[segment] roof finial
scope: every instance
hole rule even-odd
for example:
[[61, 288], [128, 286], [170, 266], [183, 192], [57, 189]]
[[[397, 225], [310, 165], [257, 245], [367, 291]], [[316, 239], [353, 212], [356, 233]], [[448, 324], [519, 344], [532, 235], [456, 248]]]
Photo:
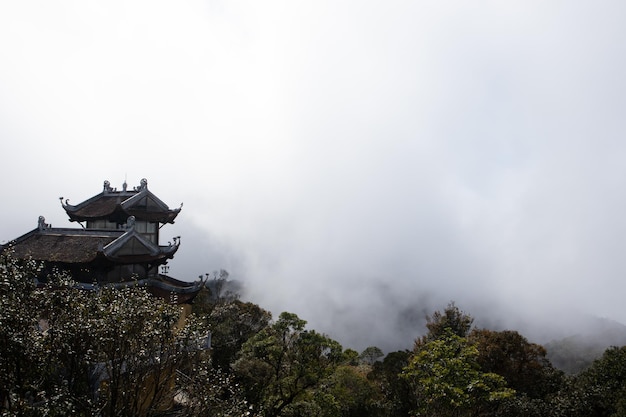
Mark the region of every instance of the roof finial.
[[110, 182], [107, 180], [105, 180], [104, 183], [103, 188], [104, 193], [116, 191], [115, 190], [110, 186]]
[[41, 230], [52, 226], [49, 224], [45, 223], [45, 219], [44, 216], [39, 216], [38, 221], [38, 229]]
[[135, 187], [135, 191], [142, 191], [146, 189], [147, 189], [147, 180], [146, 178], [142, 178], [138, 187]]

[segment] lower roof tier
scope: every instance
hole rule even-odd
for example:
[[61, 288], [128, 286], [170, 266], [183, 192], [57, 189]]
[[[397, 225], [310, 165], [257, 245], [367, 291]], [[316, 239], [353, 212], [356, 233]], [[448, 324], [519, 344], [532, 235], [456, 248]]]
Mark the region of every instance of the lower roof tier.
[[104, 284], [99, 284], [77, 283], [76, 288], [87, 290], [96, 290], [101, 287], [125, 288], [130, 287], [135, 287], [146, 288], [152, 295], [169, 301], [174, 304], [183, 304], [190, 303], [204, 286], [206, 283], [201, 280], [193, 282], [186, 282], [178, 280], [163, 274], [160, 274], [153, 277], [137, 280]]
[[180, 242], [179, 238], [174, 238], [174, 243], [167, 246], [160, 246], [154, 243], [137, 231], [132, 226], [133, 222], [129, 222], [130, 226], [126, 230], [53, 228], [40, 221], [39, 227], [21, 236], [0, 248], [2, 250], [10, 249], [16, 258], [67, 264], [86, 264], [95, 263], [127, 264], [140, 263], [161, 264], [172, 258], [178, 249]]

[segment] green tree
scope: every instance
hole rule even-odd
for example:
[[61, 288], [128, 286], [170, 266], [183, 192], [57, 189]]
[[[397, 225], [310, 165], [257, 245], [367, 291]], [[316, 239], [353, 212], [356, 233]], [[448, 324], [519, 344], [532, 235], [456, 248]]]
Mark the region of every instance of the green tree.
[[380, 385], [373, 380], [366, 378], [371, 366], [363, 365], [355, 366], [341, 365], [327, 378], [313, 394], [314, 401], [320, 408], [320, 416], [325, 417], [371, 417], [387, 415], [388, 408]]
[[372, 365], [385, 355], [384, 354], [381, 349], [375, 346], [368, 346], [359, 356], [360, 361], [368, 365]]
[[428, 331], [426, 335], [416, 340], [414, 348], [418, 349], [420, 345], [447, 335], [450, 331], [460, 337], [466, 337], [469, 335], [474, 319], [469, 315], [459, 309], [454, 302], [450, 302], [443, 312], [437, 311], [431, 316], [426, 317], [427, 322], [426, 325]]
[[409, 381], [417, 401], [417, 407], [416, 412], [420, 415], [455, 416], [474, 416], [494, 407], [500, 400], [514, 396], [514, 391], [506, 387], [505, 379], [497, 374], [482, 372], [478, 363], [478, 349], [464, 338], [447, 328], [444, 334], [433, 340], [424, 343], [415, 353], [409, 364], [405, 369], [403, 376]]
[[344, 358], [342, 362], [343, 364], [348, 365], [355, 366], [359, 364], [359, 354], [356, 350], [348, 348], [344, 350], [343, 355]]
[[555, 369], [546, 357], [546, 350], [540, 345], [528, 342], [528, 340], [516, 331], [494, 331], [483, 329], [474, 329], [470, 334], [468, 340], [476, 345], [478, 352], [477, 361], [484, 372], [496, 373], [504, 377], [509, 387], [515, 389], [518, 394], [524, 394], [533, 399], [543, 399], [560, 389], [563, 379], [563, 373]]
[[554, 400], [554, 406], [560, 411], [556, 415], [566, 417], [599, 416], [622, 417], [626, 416], [626, 346], [621, 347], [612, 347], [606, 350], [601, 358], [594, 361], [591, 366], [573, 379], [567, 390], [563, 391], [559, 397]]
[[234, 301], [215, 304], [206, 317], [206, 321], [212, 331], [212, 357], [214, 366], [228, 372], [243, 344], [251, 337], [255, 335], [268, 326], [272, 318], [271, 313], [252, 303], [235, 300]]
[[299, 319], [296, 314], [284, 312], [275, 323], [264, 329], [244, 343], [239, 359], [234, 363], [233, 367], [243, 387], [246, 397], [260, 414], [267, 417], [287, 415], [299, 407], [308, 407], [310, 399], [310, 390], [317, 388], [319, 383], [331, 374], [343, 358], [341, 345], [328, 337], [313, 331], [305, 330], [306, 321]]
[[374, 363], [372, 370], [368, 375], [368, 379], [376, 382], [385, 394], [385, 407], [388, 411], [388, 415], [393, 416], [409, 415], [410, 411], [416, 408], [415, 398], [412, 393], [412, 389], [407, 378], [402, 377], [404, 368], [408, 366], [411, 355], [409, 350], [401, 351], [391, 352], [385, 356], [382, 362], [378, 362]]

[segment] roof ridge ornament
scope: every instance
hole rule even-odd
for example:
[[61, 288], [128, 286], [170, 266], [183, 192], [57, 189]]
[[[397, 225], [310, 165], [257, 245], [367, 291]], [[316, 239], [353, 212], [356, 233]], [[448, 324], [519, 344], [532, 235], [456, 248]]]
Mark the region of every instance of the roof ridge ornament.
[[134, 230], [135, 228], [135, 223], [136, 221], [135, 216], [129, 216], [126, 223], [126, 230]]
[[44, 216], [39, 216], [38, 219], [38, 228], [39, 230], [43, 230], [51, 227], [51, 224], [49, 224], [45, 223], [45, 219]]
[[110, 192], [115, 192], [116, 190], [117, 189], [110, 186], [110, 182], [107, 180], [105, 180], [103, 186], [103, 193], [106, 194]]
[[146, 178], [142, 178], [139, 186], [135, 187], [134, 188], [135, 191], [140, 191], [147, 190], [147, 183], [148, 183]]

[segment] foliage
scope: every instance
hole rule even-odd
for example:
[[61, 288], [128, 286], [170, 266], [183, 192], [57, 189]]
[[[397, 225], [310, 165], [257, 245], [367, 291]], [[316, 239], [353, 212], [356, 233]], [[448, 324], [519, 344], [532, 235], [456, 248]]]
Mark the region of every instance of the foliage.
[[201, 347], [197, 344], [207, 334], [201, 323], [191, 318], [182, 326], [177, 326], [181, 312], [178, 307], [149, 296], [144, 289], [131, 287], [123, 289], [102, 288], [97, 291], [80, 290], [66, 275], [56, 274], [49, 277], [45, 288], [36, 288], [32, 278], [38, 271], [36, 264], [18, 262], [4, 252], [0, 259], [0, 332], [6, 343], [0, 345], [0, 412], [8, 414], [53, 415], [86, 415], [145, 416], [154, 415], [172, 407], [176, 388], [175, 370], [200, 360]]
[[384, 356], [384, 354], [381, 349], [375, 346], [368, 346], [359, 356], [359, 358], [362, 363], [369, 365], [373, 365], [379, 359]]
[[469, 341], [476, 344], [478, 351], [477, 361], [484, 372], [496, 373], [504, 377], [509, 387], [534, 399], [544, 399], [548, 395], [557, 391], [561, 387], [563, 376], [562, 372], [556, 370], [546, 358], [546, 350], [540, 345], [528, 342], [526, 338], [515, 331], [494, 331], [483, 329], [474, 329], [469, 336]]
[[[547, 401], [540, 399], [533, 399], [523, 394], [519, 394], [505, 399], [501, 402], [496, 410], [491, 414], [495, 417], [546, 417], [555, 416], [561, 414], [555, 414], [555, 408], [552, 401]], [[566, 414], [563, 417], [570, 415]]]
[[201, 351], [199, 344], [208, 331], [197, 321], [190, 317], [182, 328], [176, 326], [181, 313], [179, 307], [170, 305], [159, 299], [152, 298], [144, 291], [134, 288], [119, 290], [107, 288], [101, 290], [90, 313], [92, 317], [81, 321], [88, 325], [96, 339], [98, 344], [93, 353], [98, 373], [97, 378], [102, 379], [99, 395], [104, 397], [99, 401], [109, 415], [148, 415], [172, 407], [175, 389], [175, 370], [196, 359]]
[[348, 365], [350, 365], [355, 366], [359, 364], [359, 353], [355, 350], [349, 348], [344, 350], [343, 355], [344, 358], [342, 363]]
[[567, 389], [561, 396], [560, 408], [564, 411], [561, 415], [575, 416], [609, 416], [616, 417], [626, 416], [626, 346], [622, 347], [613, 347], [606, 350], [600, 359], [594, 361], [592, 365], [575, 378]]
[[243, 385], [246, 397], [260, 414], [267, 417], [285, 415], [293, 411], [293, 407], [299, 407], [298, 403], [308, 401], [307, 395], [309, 390], [315, 389], [321, 381], [332, 373], [343, 358], [341, 345], [335, 341], [314, 331], [304, 330], [306, 321], [299, 319], [296, 314], [284, 312], [274, 324], [262, 330], [243, 344], [240, 357], [232, 366]]
[[443, 312], [438, 311], [434, 312], [432, 316], [427, 316], [427, 321], [426, 326], [428, 331], [426, 335], [416, 341], [414, 348], [419, 349], [421, 345], [445, 336], [450, 332], [460, 337], [467, 337], [472, 327], [474, 319], [459, 309], [454, 302], [450, 302]]
[[514, 391], [506, 387], [506, 383], [503, 377], [494, 373], [482, 372], [478, 363], [478, 350], [475, 345], [469, 343], [466, 338], [461, 337], [448, 328], [445, 334], [441, 335], [436, 339], [425, 343], [417, 350], [403, 374], [410, 383], [417, 400], [417, 407], [416, 412], [420, 415], [454, 416], [475, 415], [480, 411], [493, 407], [498, 401], [514, 396]]
[[408, 365], [412, 354], [407, 350], [392, 352], [386, 355], [382, 362], [377, 362], [373, 365], [372, 370], [368, 375], [368, 379], [376, 382], [381, 388], [385, 395], [385, 406], [390, 416], [407, 415], [417, 407], [409, 382], [406, 378], [402, 377], [404, 368]]
[[210, 312], [206, 317], [206, 322], [211, 329], [212, 333], [212, 356], [214, 365], [224, 370], [228, 370], [231, 364], [235, 359], [243, 344], [251, 337], [255, 335], [268, 326], [271, 320], [271, 313], [261, 308], [256, 304], [234, 300], [235, 301], [214, 304]]
[[230, 275], [225, 269], [220, 269], [204, 275], [199, 276], [200, 280], [205, 279], [205, 284], [203, 290], [196, 298], [201, 302], [197, 304], [201, 306], [209, 304], [234, 301], [239, 299], [241, 295], [242, 287], [240, 282], [228, 279]]
[[205, 416], [218, 417], [245, 416], [249, 415], [249, 408], [239, 385], [235, 383], [233, 375], [224, 372], [220, 369], [212, 367], [210, 361], [201, 361], [177, 371], [177, 384], [178, 388], [177, 397], [184, 407], [181, 411], [181, 415], [188, 416]]
[[[43, 270], [38, 263], [14, 260], [6, 250], [0, 257], [0, 415], [49, 416], [142, 416], [173, 415], [293, 417], [300, 416], [339, 417], [386, 417], [407, 415], [541, 417], [626, 416], [626, 347], [609, 349], [586, 370], [575, 377], [566, 377], [552, 366], [543, 347], [529, 342], [517, 332], [472, 329], [473, 319], [450, 303], [443, 312], [435, 312], [427, 321], [428, 333], [416, 341], [413, 351], [394, 351], [385, 356], [373, 345], [359, 354], [322, 334], [305, 329], [306, 322], [292, 313], [284, 313], [272, 324], [270, 313], [257, 305], [232, 298], [205, 299], [181, 322], [181, 308], [150, 296], [140, 288], [80, 290], [69, 276], [52, 272], [45, 287], [37, 287], [32, 277], [41, 275]], [[213, 332], [213, 350], [206, 350], [201, 346], [209, 327]]]
[[28, 408], [30, 403], [41, 400], [36, 398], [41, 390], [42, 383], [37, 370], [43, 364], [41, 360], [41, 335], [38, 329], [38, 319], [33, 313], [33, 307], [38, 302], [35, 293], [35, 285], [31, 277], [40, 271], [39, 265], [34, 262], [19, 263], [6, 251], [0, 254], [0, 341], [0, 406], [0, 411], [20, 410]]
[[347, 417], [380, 416], [387, 415], [387, 406], [384, 393], [376, 382], [367, 378], [367, 374], [371, 368], [363, 365], [355, 366], [341, 365], [323, 382], [313, 395], [315, 401], [320, 407], [320, 414], [324, 417]]

